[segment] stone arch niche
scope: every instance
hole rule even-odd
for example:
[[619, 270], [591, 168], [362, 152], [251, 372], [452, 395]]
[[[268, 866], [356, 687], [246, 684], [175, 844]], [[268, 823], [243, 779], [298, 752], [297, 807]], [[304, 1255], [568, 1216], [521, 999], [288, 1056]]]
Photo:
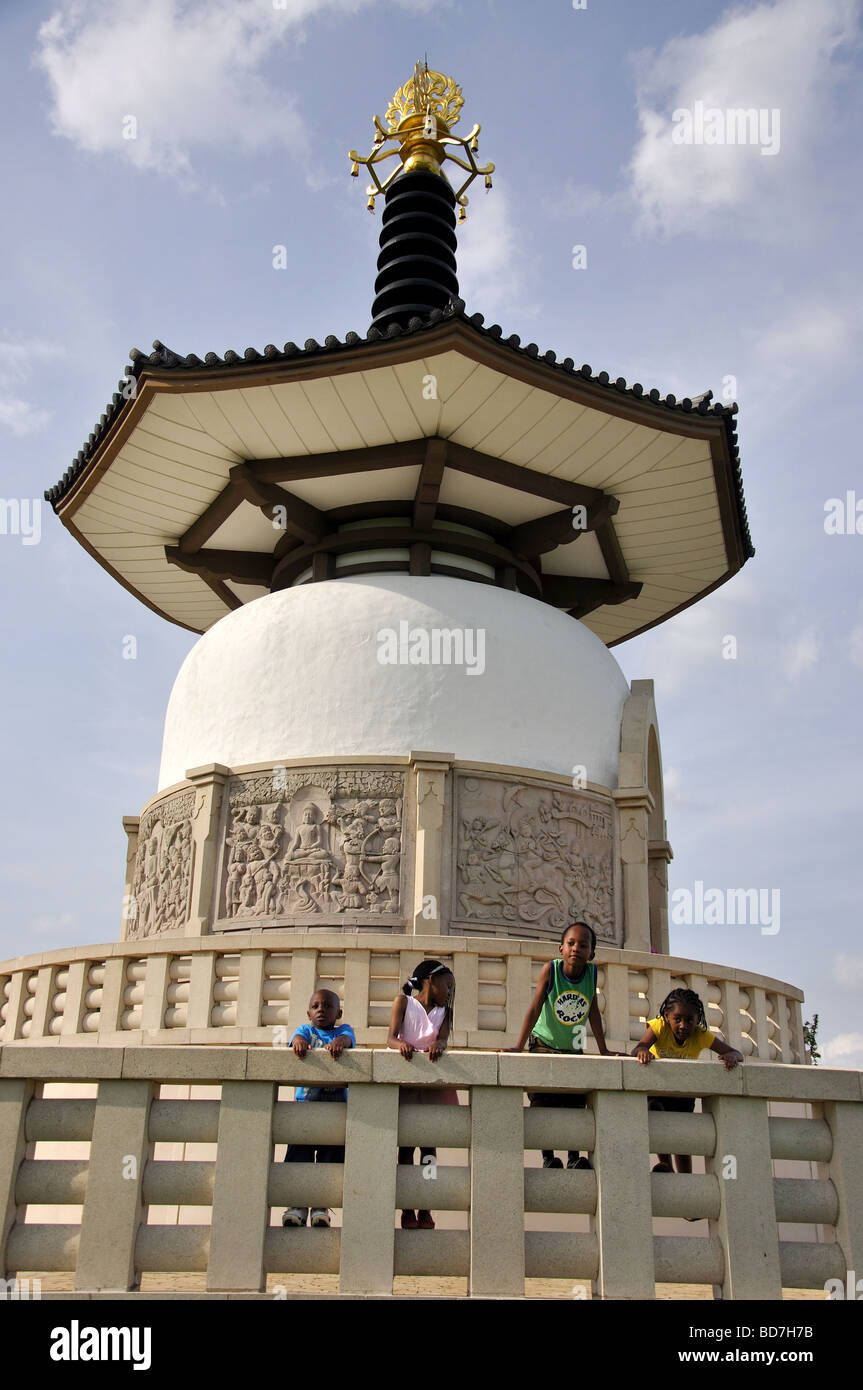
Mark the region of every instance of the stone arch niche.
[[652, 679], [632, 681], [630, 696], [623, 708], [617, 791], [613, 793], [618, 808], [623, 886], [624, 945], [629, 949], [668, 953], [667, 866], [672, 857], [665, 820], [661, 750]]

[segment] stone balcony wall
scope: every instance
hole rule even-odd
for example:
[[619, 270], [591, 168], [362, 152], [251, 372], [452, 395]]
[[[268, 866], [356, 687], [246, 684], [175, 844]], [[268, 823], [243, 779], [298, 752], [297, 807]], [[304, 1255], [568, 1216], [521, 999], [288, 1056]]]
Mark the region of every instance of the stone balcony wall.
[[[230, 1044], [270, 1046], [305, 1021], [308, 1000], [315, 987], [329, 987], [339, 994], [344, 1014], [362, 1044], [385, 1044], [391, 1002], [422, 957], [436, 957], [453, 967], [457, 987], [453, 1039], [455, 1047], [498, 1048], [514, 1045], [543, 964], [557, 951], [546, 942], [455, 935], [394, 937], [390, 934], [325, 930], [301, 933], [274, 930], [149, 940], [52, 952], [0, 963], [0, 1043], [103, 1043], [111, 1045]], [[655, 954], [618, 950], [600, 944], [597, 953], [600, 1010], [609, 1047], [629, 1050], [672, 987], [692, 988], [703, 998], [710, 1027], [746, 1057], [766, 1062], [805, 1063], [801, 1013], [802, 992], [787, 983], [720, 965]]]
[[[205, 1277], [208, 1295], [263, 1294], [268, 1275], [338, 1274], [340, 1292], [356, 1297], [390, 1294], [396, 1274], [465, 1278], [469, 1294], [521, 1297], [528, 1277], [590, 1282], [594, 1298], [650, 1299], [658, 1281], [710, 1285], [716, 1298], [781, 1299], [783, 1288], [821, 1289], [863, 1267], [863, 1073], [752, 1062], [730, 1073], [714, 1062], [656, 1062], [647, 1070], [632, 1059], [544, 1057], [450, 1050], [438, 1063], [360, 1048], [335, 1061], [323, 1052], [299, 1059], [286, 1048], [8, 1046], [0, 1050], [0, 1255], [3, 1277], [65, 1271], [81, 1293], [136, 1291], [145, 1272], [195, 1272]], [[279, 1146], [291, 1142], [345, 1144], [344, 1164], [284, 1164]], [[322, 1205], [338, 1211], [331, 1229], [283, 1230], [278, 1219], [285, 1205]], [[395, 1230], [396, 1212], [411, 1205], [457, 1215], [463, 1229]], [[299, 1104], [282, 1098], [280, 1087], [347, 1082], [347, 1104]], [[575, 1078], [587, 1101], [585, 1110], [529, 1110], [525, 1091], [572, 1091]], [[651, 1173], [650, 1155], [662, 1149], [703, 1157], [705, 1172], [686, 1175]], [[395, 1161], [398, 1145], [438, 1145], [439, 1161], [433, 1181]], [[542, 1170], [536, 1150], [547, 1147], [588, 1151], [593, 1171]], [[400, 1104], [400, 1088], [455, 1087], [464, 1101], [459, 1107]], [[647, 1094], [700, 1096], [700, 1114], [649, 1113]], [[655, 1221], [671, 1216], [696, 1219], [689, 1238], [655, 1234]], [[772, 1117], [768, 1109], [778, 1103], [812, 1108], [809, 1118]], [[51, 1088], [84, 1084], [95, 1087], [94, 1097], [51, 1096]], [[45, 1204], [64, 1208], [59, 1224], [44, 1220]], [[817, 1223], [825, 1238], [801, 1239], [805, 1223]], [[193, 1218], [179, 1225], [169, 1211], [185, 1204]], [[779, 1162], [799, 1168], [801, 1175], [776, 1176]], [[537, 1214], [547, 1214], [548, 1230], [530, 1229]], [[588, 1229], [571, 1230], [573, 1216]]]

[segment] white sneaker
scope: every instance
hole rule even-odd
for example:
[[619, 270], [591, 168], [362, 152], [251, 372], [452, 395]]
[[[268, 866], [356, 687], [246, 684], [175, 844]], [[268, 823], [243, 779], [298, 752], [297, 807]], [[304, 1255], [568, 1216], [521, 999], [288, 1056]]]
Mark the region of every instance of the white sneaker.
[[310, 1223], [312, 1227], [329, 1227], [331, 1223], [331, 1214], [329, 1209], [319, 1208], [311, 1209], [311, 1218]]
[[295, 1208], [286, 1209], [282, 1217], [282, 1223], [283, 1227], [305, 1227], [308, 1215], [308, 1209]]

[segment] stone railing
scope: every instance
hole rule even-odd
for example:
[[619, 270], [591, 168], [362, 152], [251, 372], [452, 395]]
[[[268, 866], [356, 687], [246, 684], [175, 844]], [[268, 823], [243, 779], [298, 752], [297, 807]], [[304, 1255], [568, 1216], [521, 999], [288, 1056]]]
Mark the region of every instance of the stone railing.
[[[496, 1049], [514, 1044], [542, 966], [555, 952], [547, 943], [498, 938], [415, 937], [319, 931], [302, 934], [272, 932], [173, 939], [88, 947], [21, 958], [0, 965], [0, 1043], [99, 1042], [115, 1045], [192, 1043], [272, 1045], [277, 1033], [305, 1022], [308, 999], [316, 987], [332, 987], [342, 998], [343, 1018], [353, 1026], [360, 1044], [384, 1043], [393, 998], [423, 956], [440, 958], [454, 968], [456, 987], [454, 1045]], [[693, 988], [704, 1001], [709, 1025], [747, 1057], [763, 1061], [804, 1062], [800, 989], [770, 978], [697, 961], [599, 947], [599, 1001], [609, 1046], [628, 1051], [671, 988]]]
[[[716, 1062], [657, 1062], [646, 1070], [633, 1059], [546, 1057], [449, 1051], [438, 1064], [385, 1051], [349, 1050], [338, 1063], [321, 1051], [298, 1060], [290, 1050], [251, 1048], [9, 1047], [0, 1051], [0, 1201], [4, 1215], [0, 1253], [3, 1277], [65, 1271], [77, 1291], [136, 1290], [144, 1273], [196, 1272], [212, 1294], [266, 1291], [268, 1275], [338, 1274], [340, 1292], [353, 1296], [390, 1294], [395, 1275], [466, 1277], [471, 1295], [523, 1296], [526, 1278], [559, 1278], [590, 1283], [599, 1298], [652, 1298], [656, 1282], [711, 1285], [717, 1298], [780, 1299], [783, 1287], [819, 1289], [863, 1267], [863, 1073], [749, 1063], [729, 1074]], [[349, 1084], [347, 1104], [299, 1104], [279, 1098], [279, 1085], [343, 1081]], [[345, 1144], [344, 1164], [284, 1164], [276, 1147], [289, 1142]], [[394, 1230], [397, 1209], [422, 1206], [459, 1217], [463, 1229]], [[330, 1229], [281, 1229], [281, 1206], [328, 1206], [342, 1211]], [[398, 1145], [439, 1145], [457, 1161], [439, 1160], [434, 1179], [396, 1162]], [[571, 1091], [575, 1079], [586, 1096], [585, 1110], [526, 1109], [525, 1090]], [[400, 1104], [399, 1087], [455, 1087], [469, 1102], [456, 1107]], [[650, 1154], [658, 1150], [703, 1156], [705, 1170], [688, 1176], [651, 1173]], [[546, 1146], [590, 1152], [593, 1171], [542, 1170], [537, 1150]], [[648, 1112], [647, 1094], [698, 1094], [702, 1113]], [[653, 1217], [684, 1216], [707, 1222], [686, 1238], [654, 1235]], [[46, 1098], [45, 1085], [96, 1082], [96, 1098]], [[783, 1240], [778, 1222], [822, 1225], [824, 1241]], [[815, 1118], [772, 1118], [769, 1101], [812, 1104]], [[774, 1177], [774, 1159], [817, 1164], [816, 1176]], [[166, 1224], [161, 1204], [187, 1205], [197, 1224]], [[213, 1087], [212, 1098], [166, 1099], [179, 1083]], [[65, 1206], [60, 1225], [33, 1218], [31, 1204]], [[86, 1158], [56, 1157], [72, 1144], [89, 1145]], [[184, 1144], [209, 1145], [206, 1158], [186, 1159]], [[178, 1145], [182, 1161], [165, 1160], [157, 1145]], [[535, 1213], [552, 1229], [534, 1230]]]

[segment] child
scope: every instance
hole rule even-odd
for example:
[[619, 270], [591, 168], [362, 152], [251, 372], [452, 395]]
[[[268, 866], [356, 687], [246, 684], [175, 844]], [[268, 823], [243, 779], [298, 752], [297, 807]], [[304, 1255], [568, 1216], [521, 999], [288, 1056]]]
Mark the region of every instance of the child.
[[[595, 931], [583, 921], [565, 927], [560, 938], [559, 952], [561, 959], [550, 961], [542, 968], [534, 997], [526, 1014], [515, 1051], [521, 1051], [529, 1037], [529, 1052], [582, 1054], [584, 1049], [585, 1019], [589, 1022], [602, 1056], [615, 1056], [607, 1049], [596, 994]], [[585, 1108], [586, 1096], [558, 1092], [554, 1093], [527, 1093], [531, 1107], [550, 1108]], [[567, 1160], [567, 1169], [591, 1169], [588, 1158], [570, 1150]], [[543, 1168], [563, 1168], [563, 1162], [551, 1150], [542, 1150]]]
[[[701, 1051], [709, 1049], [721, 1056], [727, 1071], [744, 1062], [743, 1055], [719, 1039], [708, 1029], [701, 999], [693, 990], [678, 988], [670, 992], [662, 1004], [657, 1017], [649, 1021], [645, 1034], [633, 1051], [641, 1064], [648, 1065], [654, 1057], [665, 1059], [674, 1058], [697, 1059]], [[695, 1105], [694, 1097], [649, 1097], [649, 1109], [693, 1113]], [[670, 1173], [674, 1171], [671, 1154], [659, 1154], [652, 1171]], [[691, 1155], [675, 1155], [677, 1173], [692, 1173]]]
[[[452, 1023], [455, 983], [452, 971], [437, 960], [424, 960], [417, 968], [393, 1003], [387, 1046], [399, 1050], [404, 1058], [410, 1062], [415, 1050], [427, 1051], [431, 1061], [437, 1061], [445, 1050]], [[402, 1088], [401, 1099], [404, 1103], [459, 1104], [455, 1090], [426, 1090]], [[403, 1229], [434, 1229], [434, 1221], [429, 1210], [410, 1211], [402, 1210], [401, 1225]], [[413, 1165], [414, 1146], [406, 1146], [398, 1149], [398, 1164]], [[421, 1161], [436, 1157], [436, 1148], [421, 1148]]]
[[[336, 1025], [342, 1014], [339, 996], [329, 989], [319, 989], [311, 996], [307, 1012], [310, 1022], [299, 1026], [291, 1036], [290, 1043], [297, 1057], [303, 1058], [309, 1049], [325, 1048], [337, 1060], [345, 1048], [357, 1045], [353, 1029], [347, 1024]], [[288, 1144], [285, 1162], [309, 1163], [317, 1161], [321, 1163], [344, 1163], [344, 1146], [334, 1145]], [[314, 1101], [327, 1102], [347, 1100], [346, 1087], [296, 1087], [295, 1098], [298, 1102]], [[294, 1207], [285, 1211], [281, 1221], [284, 1227], [305, 1227], [309, 1209]], [[310, 1226], [330, 1226], [330, 1211], [325, 1208], [312, 1208]]]

